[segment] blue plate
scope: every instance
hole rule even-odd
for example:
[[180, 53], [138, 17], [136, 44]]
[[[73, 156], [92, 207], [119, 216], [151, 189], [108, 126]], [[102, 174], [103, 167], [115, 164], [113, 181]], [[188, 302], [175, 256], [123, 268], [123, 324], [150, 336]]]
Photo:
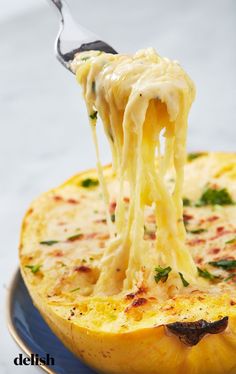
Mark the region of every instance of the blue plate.
[[86, 366], [64, 346], [60, 340], [55, 336], [43, 319], [38, 311], [34, 306], [27, 290], [25, 286], [19, 270], [18, 270], [14, 278], [10, 288], [8, 308], [8, 323], [10, 332], [17, 343], [26, 354], [36, 353], [41, 357], [45, 357], [46, 353], [50, 354], [51, 357], [54, 357], [55, 365], [51, 366], [41, 366], [46, 372], [55, 374], [96, 374], [96, 372]]

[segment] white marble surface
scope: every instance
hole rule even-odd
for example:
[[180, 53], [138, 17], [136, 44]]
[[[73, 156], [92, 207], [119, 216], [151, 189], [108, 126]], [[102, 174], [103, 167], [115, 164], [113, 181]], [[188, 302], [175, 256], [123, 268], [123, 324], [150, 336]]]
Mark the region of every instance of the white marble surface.
[[[14, 367], [13, 358], [20, 352], [7, 332], [5, 318], [5, 298], [9, 281], [17, 265], [17, 249], [20, 225], [23, 214], [32, 199], [42, 192], [56, 185], [78, 171], [94, 165], [95, 158], [87, 122], [85, 108], [81, 98], [81, 93], [72, 76], [58, 64], [53, 55], [53, 42], [57, 29], [57, 18], [47, 3], [24, 0], [21, 7], [14, 8], [12, 3], [0, 0], [2, 12], [0, 18], [0, 36], [1, 40], [0, 55], [0, 124], [1, 128], [0, 143], [0, 227], [1, 233], [0, 260], [0, 370], [1, 374], [22, 373], [37, 373], [37, 369], [30, 367]], [[120, 51], [131, 52], [143, 47], [153, 46], [163, 55], [180, 60], [196, 83], [198, 95], [190, 116], [189, 138], [188, 143], [191, 150], [207, 149], [216, 150], [235, 151], [236, 125], [235, 97], [236, 91], [236, 55], [235, 44], [236, 22], [236, 2], [232, 0], [178, 0], [174, 1], [140, 0], [121, 0], [117, 2], [106, 0], [91, 0], [81, 1], [71, 0], [70, 3], [76, 18], [86, 26], [94, 31]], [[101, 136], [103, 161], [109, 161], [110, 157], [106, 143]]]

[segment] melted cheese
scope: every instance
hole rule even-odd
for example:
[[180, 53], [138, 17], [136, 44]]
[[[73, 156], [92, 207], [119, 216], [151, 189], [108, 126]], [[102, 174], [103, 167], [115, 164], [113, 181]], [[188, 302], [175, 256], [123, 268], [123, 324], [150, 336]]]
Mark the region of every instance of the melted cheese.
[[[191, 255], [185, 244], [185, 231], [183, 220], [182, 192], [186, 154], [186, 137], [188, 113], [195, 95], [194, 85], [178, 63], [161, 57], [152, 49], [138, 51], [134, 56], [122, 55], [114, 55], [97, 52], [86, 52], [78, 55], [72, 64], [82, 88], [87, 107], [97, 153], [98, 175], [103, 192], [111, 238], [105, 250], [100, 266], [100, 275], [94, 290], [94, 294], [109, 295], [142, 287], [153, 288], [155, 284], [153, 271], [156, 265], [171, 266], [172, 271], [168, 281], [169, 285], [181, 287], [179, 272], [183, 273], [184, 277], [193, 283], [196, 278], [196, 268]], [[103, 174], [103, 170], [100, 161], [96, 133], [96, 111], [101, 118], [111, 147], [114, 171], [119, 182], [119, 190], [115, 218], [115, 229], [110, 220], [109, 207], [110, 198]], [[156, 241], [154, 249], [144, 239], [145, 210], [149, 206], [154, 210], [156, 225]], [[171, 169], [176, 180], [171, 191], [167, 188], [166, 175]], [[125, 215], [124, 198], [126, 191], [130, 194], [129, 212]], [[159, 286], [160, 294], [166, 293], [167, 288], [163, 285]]]

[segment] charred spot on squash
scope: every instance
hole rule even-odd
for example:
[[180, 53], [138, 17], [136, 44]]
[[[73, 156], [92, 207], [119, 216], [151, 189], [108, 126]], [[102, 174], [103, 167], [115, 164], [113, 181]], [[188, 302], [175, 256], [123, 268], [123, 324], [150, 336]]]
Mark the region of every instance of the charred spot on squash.
[[197, 345], [202, 338], [207, 334], [217, 334], [223, 332], [227, 328], [228, 324], [228, 318], [227, 316], [219, 320], [212, 322], [208, 322], [202, 319], [194, 322], [178, 322], [167, 324], [166, 327], [168, 331], [177, 336], [178, 336], [181, 342], [188, 346], [192, 346]]
[[143, 298], [139, 298], [135, 300], [132, 302], [132, 307], [138, 307], [143, 305], [147, 303], [147, 299]]
[[148, 290], [147, 287], [143, 286], [142, 286], [140, 287], [139, 287], [137, 291], [132, 293], [127, 294], [125, 298], [128, 300], [132, 300], [133, 299], [137, 296], [141, 294], [145, 294]]

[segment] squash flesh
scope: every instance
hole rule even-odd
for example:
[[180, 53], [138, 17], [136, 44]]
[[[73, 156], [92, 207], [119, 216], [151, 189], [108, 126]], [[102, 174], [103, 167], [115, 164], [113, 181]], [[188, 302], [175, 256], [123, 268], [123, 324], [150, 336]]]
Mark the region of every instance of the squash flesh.
[[[179, 373], [185, 367], [188, 373], [214, 374], [234, 373], [236, 363], [234, 352], [236, 347], [235, 330], [236, 314], [235, 309], [236, 295], [234, 281], [212, 283], [207, 282], [207, 288], [195, 290], [187, 288], [181, 294], [177, 290], [172, 297], [161, 302], [156, 300], [155, 290], [145, 290], [133, 297], [126, 293], [110, 297], [92, 296], [92, 291], [98, 275], [74, 271], [77, 266], [84, 266], [84, 258], [88, 261], [87, 266], [97, 269], [102, 255], [103, 247], [98, 254], [99, 243], [104, 242], [109, 239], [97, 239], [105, 236], [108, 232], [106, 225], [98, 220], [106, 219], [102, 199], [99, 207], [98, 197], [101, 192], [99, 186], [88, 189], [81, 187], [80, 183], [87, 178], [97, 178], [96, 171], [89, 171], [73, 178], [61, 186], [41, 196], [33, 203], [24, 220], [21, 239], [20, 257], [22, 274], [36, 306], [54, 331], [71, 350], [99, 372], [110, 373]], [[224, 244], [234, 236], [236, 215], [234, 206], [218, 207], [209, 206], [200, 208], [194, 207], [184, 207], [184, 216], [193, 216], [188, 225], [192, 229], [205, 218], [204, 226], [209, 230], [198, 235], [187, 233], [186, 244], [199, 266], [199, 257], [203, 257], [202, 268], [206, 267], [213, 273], [221, 273], [225, 278], [229, 272], [211, 267], [207, 263], [225, 255], [232, 256], [235, 250], [234, 243]], [[208, 183], [216, 183], [227, 188], [235, 200], [235, 177], [227, 171], [221, 174], [227, 163], [235, 164], [236, 158], [234, 154], [211, 153], [186, 165], [184, 195], [192, 200], [197, 199], [203, 188], [201, 179], [195, 176], [200, 174], [204, 164], [208, 174]], [[226, 331], [218, 335], [207, 335], [195, 347], [189, 348], [179, 341], [178, 337], [168, 334], [163, 326], [177, 321], [195, 321], [201, 319], [215, 321], [225, 315], [229, 316], [229, 325]], [[111, 169], [107, 167], [105, 174], [109, 188], [113, 191], [114, 199], [117, 190]], [[74, 234], [79, 226], [83, 235], [91, 235], [86, 239], [76, 240], [68, 243], [64, 240]], [[42, 264], [40, 270], [34, 274], [25, 266], [29, 264]], [[140, 298], [148, 299], [146, 303], [137, 307], [132, 307], [133, 302]], [[227, 233], [211, 240], [215, 236], [218, 227], [223, 227]], [[42, 240], [59, 240], [51, 246], [39, 244]], [[152, 217], [149, 210], [146, 217], [148, 226]], [[192, 245], [197, 238], [207, 242]], [[90, 294], [85, 296], [83, 287], [89, 290]], [[213, 248], [220, 248], [220, 252], [214, 254]], [[79, 286], [81, 290], [69, 292]], [[92, 237], [95, 231], [98, 237]], [[87, 222], [83, 228], [82, 222]], [[79, 205], [73, 202], [80, 201]], [[55, 278], [58, 283], [55, 287]]]

